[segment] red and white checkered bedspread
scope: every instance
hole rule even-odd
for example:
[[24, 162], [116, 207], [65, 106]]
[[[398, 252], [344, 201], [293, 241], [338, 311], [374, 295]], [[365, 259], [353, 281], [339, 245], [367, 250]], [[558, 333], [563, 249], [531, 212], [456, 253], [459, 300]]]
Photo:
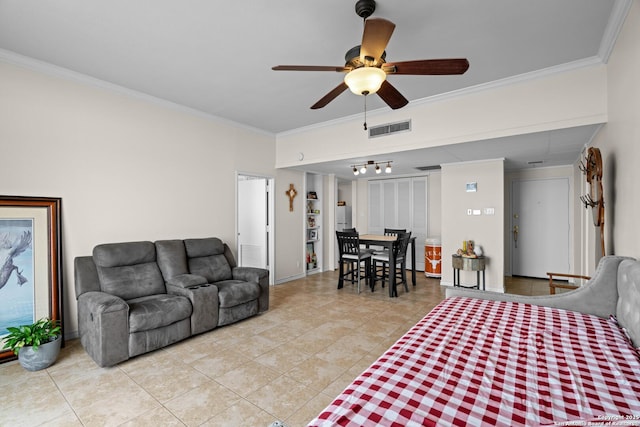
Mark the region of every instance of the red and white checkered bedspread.
[[451, 426], [575, 425], [621, 425], [640, 425], [640, 355], [614, 321], [580, 313], [525, 304], [454, 297], [443, 301], [400, 339], [336, 398], [309, 426]]

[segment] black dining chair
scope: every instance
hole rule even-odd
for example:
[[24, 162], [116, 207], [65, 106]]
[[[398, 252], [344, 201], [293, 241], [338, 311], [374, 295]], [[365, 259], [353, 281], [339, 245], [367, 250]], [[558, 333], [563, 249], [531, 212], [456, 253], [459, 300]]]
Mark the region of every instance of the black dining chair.
[[[406, 233], [408, 231], [405, 229], [399, 229], [385, 228], [384, 231], [384, 235], [387, 236], [397, 236], [397, 235], [402, 233]], [[375, 253], [387, 253], [388, 249], [387, 247], [381, 248], [383, 247], [380, 247], [374, 250]]]
[[384, 234], [387, 235], [397, 235], [401, 233], [405, 233], [408, 231], [405, 229], [399, 229], [385, 228], [384, 230]]
[[360, 248], [359, 236], [357, 232], [344, 232], [336, 231], [336, 235], [338, 242], [339, 255], [340, 259], [338, 289], [343, 288], [344, 282], [346, 280], [352, 283], [357, 282], [357, 291], [360, 292], [360, 282], [363, 274], [369, 287], [370, 281], [371, 259], [372, 255], [370, 251]]
[[[406, 273], [406, 256], [407, 250], [411, 237], [411, 232], [405, 233], [401, 232], [397, 234], [397, 238], [392, 247], [395, 262], [394, 266], [389, 265], [390, 259], [388, 252], [374, 253], [372, 257], [371, 274], [371, 290], [374, 291], [376, 281], [381, 280], [383, 287], [390, 274], [394, 274], [395, 278], [394, 282], [396, 287], [398, 282], [404, 285], [405, 291], [409, 291]], [[397, 296], [397, 289], [392, 289], [392, 295]], [[377, 263], [381, 263], [379, 268]]]

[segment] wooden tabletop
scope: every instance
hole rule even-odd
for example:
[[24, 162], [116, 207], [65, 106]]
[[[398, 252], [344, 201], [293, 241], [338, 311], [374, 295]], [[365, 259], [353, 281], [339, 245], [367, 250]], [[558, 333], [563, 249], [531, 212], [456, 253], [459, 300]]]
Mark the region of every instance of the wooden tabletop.
[[359, 236], [360, 241], [361, 240], [367, 240], [388, 241], [393, 241], [397, 240], [397, 236], [393, 235], [380, 235], [368, 234], [364, 234]]

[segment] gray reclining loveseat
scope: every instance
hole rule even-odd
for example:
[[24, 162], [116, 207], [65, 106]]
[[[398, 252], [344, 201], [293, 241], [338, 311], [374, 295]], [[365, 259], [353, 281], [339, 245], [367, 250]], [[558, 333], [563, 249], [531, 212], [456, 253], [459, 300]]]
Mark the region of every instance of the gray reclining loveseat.
[[83, 347], [99, 366], [111, 366], [135, 356], [167, 346], [190, 336], [241, 320], [267, 310], [269, 305], [268, 270], [237, 266], [229, 247], [217, 238], [131, 242], [104, 244], [94, 247], [93, 256], [77, 257], [74, 261], [79, 333]]

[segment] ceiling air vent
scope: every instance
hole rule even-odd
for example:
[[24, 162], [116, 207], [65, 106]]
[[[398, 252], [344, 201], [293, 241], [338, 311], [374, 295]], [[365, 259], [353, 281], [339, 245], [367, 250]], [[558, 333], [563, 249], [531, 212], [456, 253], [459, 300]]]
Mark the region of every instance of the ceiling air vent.
[[433, 165], [431, 166], [424, 166], [416, 167], [415, 169], [422, 171], [427, 171], [438, 170], [442, 169], [440, 165]]
[[411, 120], [404, 121], [393, 123], [372, 127], [369, 128], [369, 138], [373, 138], [387, 135], [399, 132], [411, 131]]

